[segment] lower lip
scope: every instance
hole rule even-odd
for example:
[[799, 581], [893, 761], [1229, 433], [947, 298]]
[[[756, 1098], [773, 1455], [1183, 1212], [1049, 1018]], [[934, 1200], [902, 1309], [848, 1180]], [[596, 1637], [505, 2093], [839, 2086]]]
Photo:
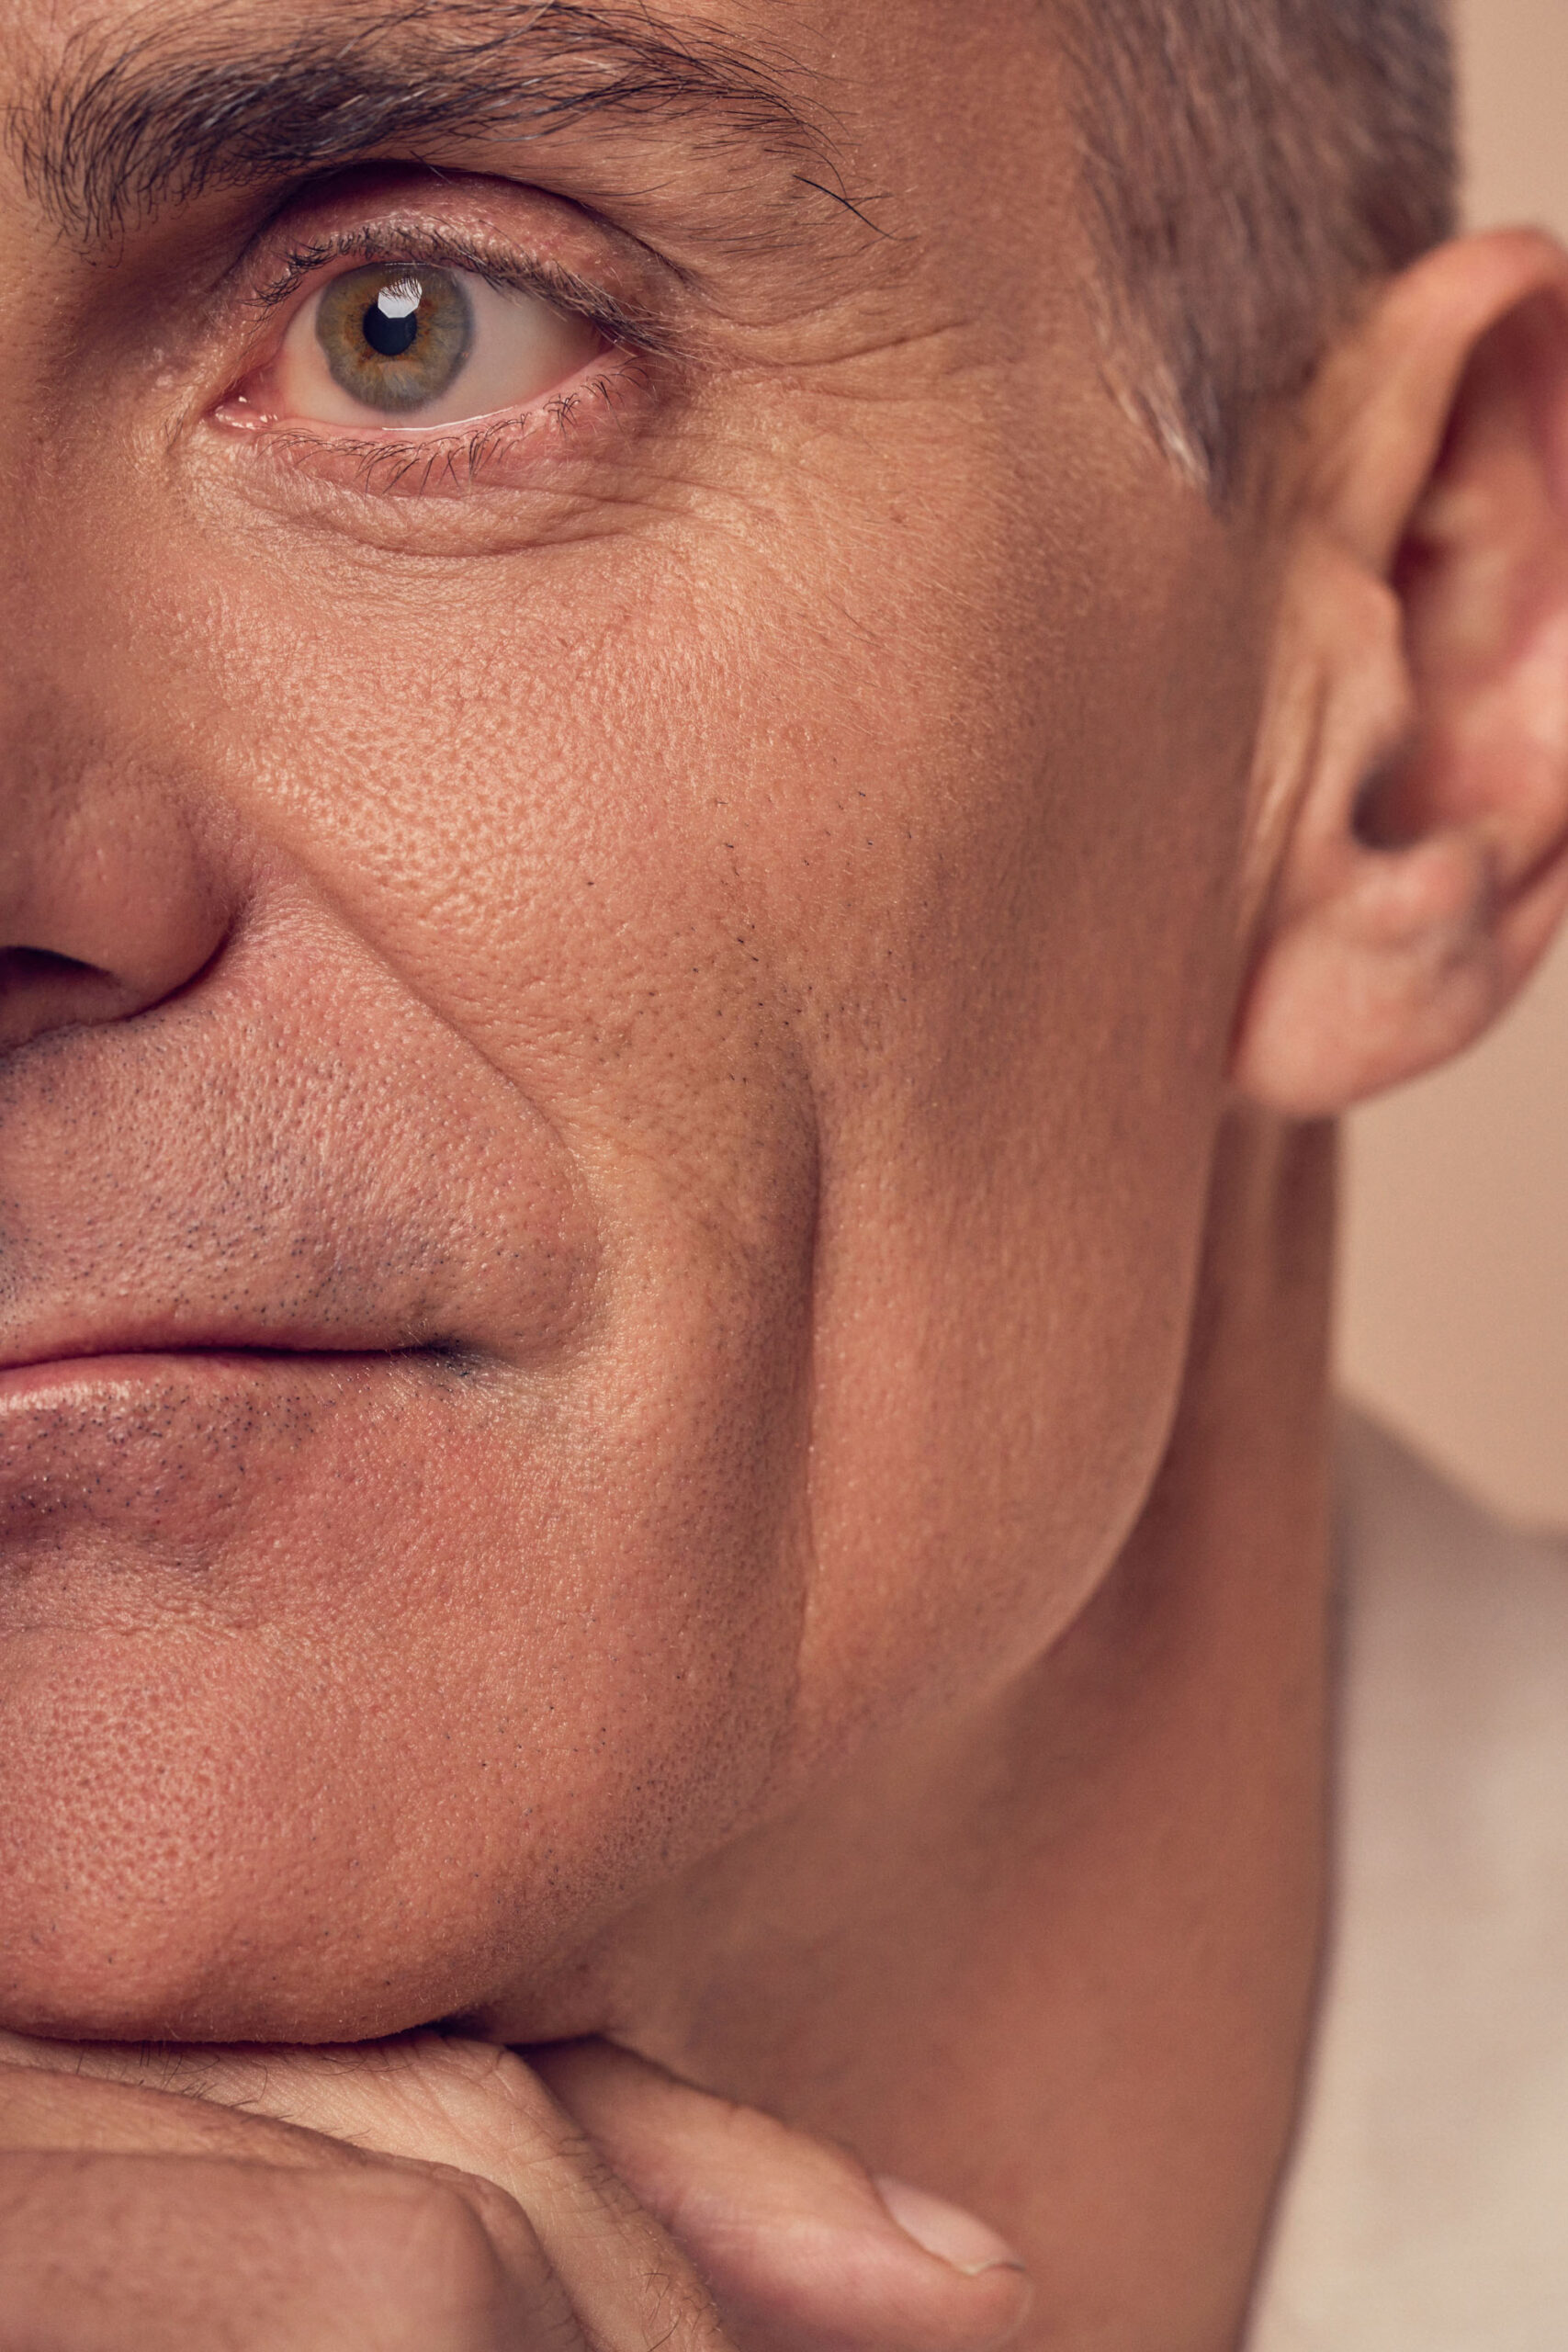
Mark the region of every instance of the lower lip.
[[[14, 1632], [127, 1623], [143, 1605], [161, 1611], [175, 1589], [189, 1602], [194, 1572], [248, 1610], [261, 1572], [277, 1606], [318, 1604], [324, 1541], [346, 1559], [366, 1551], [355, 1531], [368, 1495], [412, 1523], [430, 1462], [473, 1461], [469, 1440], [485, 1454], [489, 1422], [443, 1374], [440, 1352], [270, 1351], [243, 1348], [127, 1351], [39, 1361], [0, 1370], [0, 1667]], [[366, 1556], [379, 1560], [378, 1510]]]

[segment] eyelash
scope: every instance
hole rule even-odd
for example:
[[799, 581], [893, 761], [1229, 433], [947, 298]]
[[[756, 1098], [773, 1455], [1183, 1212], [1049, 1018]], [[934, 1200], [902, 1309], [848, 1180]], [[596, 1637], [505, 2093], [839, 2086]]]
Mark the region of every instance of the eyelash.
[[[399, 263], [463, 271], [499, 289], [526, 292], [585, 320], [609, 346], [605, 368], [525, 409], [444, 434], [434, 427], [401, 443], [382, 436], [364, 441], [274, 426], [267, 431], [269, 446], [317, 458], [327, 452], [355, 466], [351, 486], [364, 492], [423, 494], [436, 487], [472, 488], [479, 484], [487, 462], [526, 432], [547, 423], [566, 435], [590, 406], [613, 416], [624, 397], [655, 389], [654, 360], [674, 356], [671, 345], [651, 321], [558, 265], [506, 254], [440, 231], [423, 229], [402, 232], [367, 228], [297, 247], [284, 255], [280, 274], [251, 298], [255, 311], [269, 317], [288, 304], [332, 263]], [[413, 492], [405, 488], [408, 475], [423, 469]]]

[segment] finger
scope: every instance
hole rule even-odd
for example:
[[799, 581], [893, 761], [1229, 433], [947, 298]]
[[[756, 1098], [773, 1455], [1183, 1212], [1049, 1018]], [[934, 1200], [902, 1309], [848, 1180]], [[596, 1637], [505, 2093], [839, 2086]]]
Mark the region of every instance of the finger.
[[[12, 2045], [0, 2067], [0, 2148], [34, 2153], [199, 2157], [224, 2167], [234, 2163], [321, 2174], [375, 2167], [383, 2173], [405, 2169], [418, 2178], [435, 2181], [468, 2206], [553, 2348], [559, 2330], [570, 2341], [570, 2307], [525, 2215], [504, 2190], [489, 2178], [442, 2163], [368, 2151], [336, 2137], [257, 2112], [252, 2098], [242, 2109], [221, 2106], [196, 2093], [194, 2084], [207, 2078], [198, 2059], [187, 2063], [174, 2052], [41, 2043], [26, 2047], [27, 2064], [17, 2064], [19, 2038], [7, 2037]], [[238, 2093], [255, 2073], [253, 2060], [248, 2072], [220, 2062], [219, 2073], [227, 2089]], [[183, 2086], [178, 2091], [114, 2077], [138, 2074]]]
[[583, 2341], [552, 2294], [554, 2281], [536, 2254], [530, 2278], [506, 2260], [468, 2201], [442, 2182], [375, 2165], [328, 2174], [169, 2156], [111, 2156], [7, 2152], [0, 2157], [0, 2352], [208, 2352], [219, 2342], [233, 2352], [318, 2352], [352, 2344], [357, 2352], [516, 2352], [547, 2345], [552, 2352], [584, 2352]]
[[729, 2352], [730, 2340], [697, 2269], [605, 2161], [601, 2151], [515, 2053], [494, 2045], [430, 2033], [380, 2045], [374, 2064], [342, 2066], [336, 2053], [289, 2052], [289, 2075], [274, 2094], [295, 2101], [288, 2110], [377, 2150], [434, 2154], [500, 2183], [523, 2207], [564, 2284], [585, 2335], [610, 2352], [643, 2352], [653, 2345], [671, 2352]]
[[602, 2041], [533, 2051], [529, 2057], [558, 2098], [601, 2147], [615, 2171], [695, 2260], [737, 2341], [772, 2352], [979, 2352], [1015, 2335], [1030, 2307], [1031, 2287], [1018, 2256], [992, 2229], [964, 2211], [898, 2182], [877, 2183], [845, 2152], [789, 2128], [759, 2111], [715, 2098]]
[[[69, 2062], [103, 2079], [141, 2085], [152, 2073], [167, 2089], [187, 2085], [204, 2101], [222, 2101], [386, 2156], [451, 2167], [494, 2184], [523, 2210], [586, 2335], [607, 2352], [643, 2352], [652, 2343], [674, 2352], [730, 2352], [712, 2300], [693, 2265], [607, 2165], [603, 2155], [516, 2055], [499, 2047], [429, 2033], [373, 2044], [324, 2049], [153, 2051], [85, 2045], [71, 2049]], [[37, 2044], [33, 2063], [47, 2064], [51, 2044]]]

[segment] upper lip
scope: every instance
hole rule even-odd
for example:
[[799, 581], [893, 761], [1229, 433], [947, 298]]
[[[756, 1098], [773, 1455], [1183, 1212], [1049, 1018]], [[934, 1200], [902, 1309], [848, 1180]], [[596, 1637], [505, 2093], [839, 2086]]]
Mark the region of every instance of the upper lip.
[[434, 1017], [424, 1018], [355, 945], [301, 915], [287, 899], [201, 986], [155, 1016], [63, 1033], [51, 1047], [0, 1059], [0, 1372], [130, 1354], [246, 1351], [304, 1356], [441, 1356], [531, 1364], [551, 1355], [590, 1306], [599, 1242], [567, 1148], [525, 1094]]

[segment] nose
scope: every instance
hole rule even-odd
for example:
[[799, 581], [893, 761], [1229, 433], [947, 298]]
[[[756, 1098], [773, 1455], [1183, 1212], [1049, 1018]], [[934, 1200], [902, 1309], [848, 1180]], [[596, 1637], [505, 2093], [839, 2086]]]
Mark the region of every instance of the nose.
[[235, 911], [220, 867], [176, 804], [146, 779], [115, 775], [96, 765], [45, 774], [35, 746], [29, 775], [12, 774], [0, 786], [0, 1051], [14, 1049], [50, 1031], [129, 1019], [173, 996], [201, 972], [217, 954]]

